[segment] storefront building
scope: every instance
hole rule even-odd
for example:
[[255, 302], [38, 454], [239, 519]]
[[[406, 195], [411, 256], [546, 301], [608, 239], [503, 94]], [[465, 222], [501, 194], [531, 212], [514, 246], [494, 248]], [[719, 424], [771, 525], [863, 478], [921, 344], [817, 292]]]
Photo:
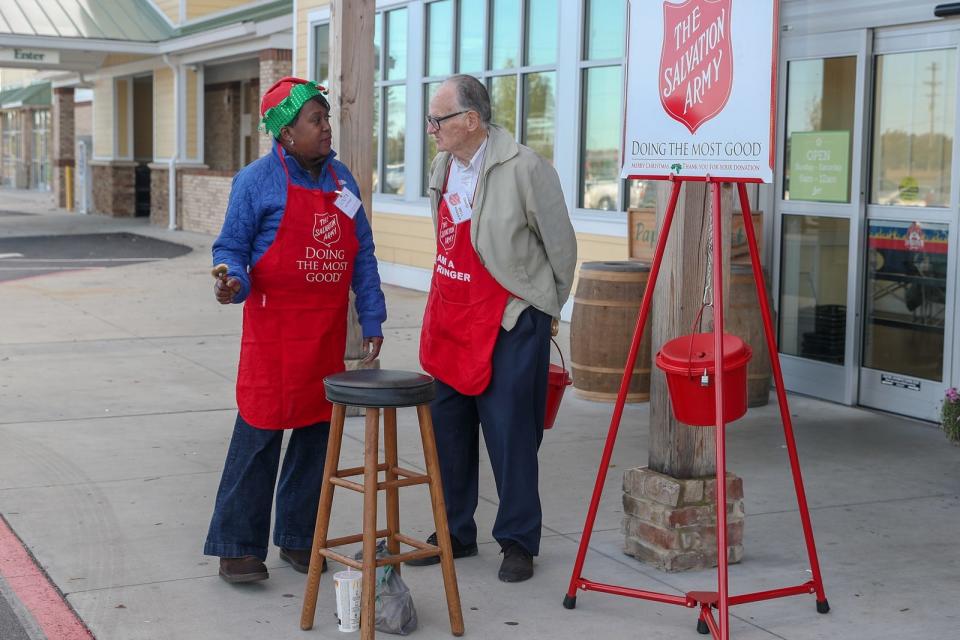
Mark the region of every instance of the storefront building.
[[[956, 304], [958, 197], [955, 151], [960, 18], [934, 16], [938, 3], [865, 0], [782, 0], [777, 124], [779, 153], [776, 183], [760, 190], [759, 203], [764, 212], [764, 252], [778, 311], [778, 336], [788, 389], [822, 398], [935, 421], [944, 390], [960, 378], [960, 345], [952, 340]], [[655, 187], [618, 180], [624, 55], [624, 0], [389, 0], [377, 2], [374, 150], [374, 217], [384, 280], [424, 290], [428, 285], [434, 250], [429, 209], [423, 192], [433, 147], [423, 125], [429, 98], [445, 75], [458, 72], [472, 73], [486, 81], [494, 106], [494, 120], [553, 162], [558, 171], [578, 236], [583, 261], [627, 258], [627, 209], [653, 201]], [[296, 71], [325, 81], [330, 8], [322, 0], [298, 1]]]

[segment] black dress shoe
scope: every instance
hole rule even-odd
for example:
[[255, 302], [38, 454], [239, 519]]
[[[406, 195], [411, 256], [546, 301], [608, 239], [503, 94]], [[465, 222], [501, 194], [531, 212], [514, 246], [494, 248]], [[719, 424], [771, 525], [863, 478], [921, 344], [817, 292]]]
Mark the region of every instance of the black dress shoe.
[[510, 583], [525, 581], [532, 577], [534, 572], [533, 567], [533, 556], [521, 545], [513, 541], [508, 541], [501, 544], [502, 548], [503, 558], [499, 571], [498, 576], [501, 581]]
[[[476, 556], [478, 552], [478, 548], [475, 542], [468, 545], [461, 544], [457, 538], [451, 535], [452, 554], [454, 559], [466, 557]], [[405, 564], [411, 566], [427, 566], [437, 564], [441, 561], [439, 555], [406, 561]], [[436, 531], [427, 538], [426, 543], [437, 546], [438, 542]]]
[[219, 574], [222, 579], [229, 583], [244, 583], [258, 581], [267, 579], [269, 576], [266, 566], [259, 558], [251, 555], [233, 558], [227, 557], [220, 558], [219, 569]]
[[[289, 563], [295, 571], [306, 574], [308, 572], [312, 551], [311, 549], [303, 550], [292, 549], [281, 547], [279, 553], [280, 559]], [[321, 568], [321, 573], [326, 572], [327, 568], [326, 558], [324, 558]]]

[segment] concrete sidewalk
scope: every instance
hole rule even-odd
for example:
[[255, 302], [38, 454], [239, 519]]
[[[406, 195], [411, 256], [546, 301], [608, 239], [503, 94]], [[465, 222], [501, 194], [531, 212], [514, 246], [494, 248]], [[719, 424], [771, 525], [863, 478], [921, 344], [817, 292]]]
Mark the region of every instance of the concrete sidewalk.
[[[211, 294], [209, 236], [157, 229], [138, 221], [46, 213], [26, 216], [0, 215], [0, 237], [127, 231], [191, 246], [194, 251], [180, 258], [113, 268], [66, 272], [0, 283], [0, 512], [99, 640], [205, 640], [342, 638], [335, 625], [332, 580], [324, 575], [314, 630], [298, 630], [304, 579], [270, 553], [270, 581], [234, 587], [217, 578], [217, 562], [201, 551], [235, 413], [233, 385], [239, 347], [240, 307], [217, 306]], [[797, 438], [831, 613], [817, 615], [812, 595], [733, 607], [732, 639], [957, 638], [960, 618], [955, 605], [960, 588], [960, 453], [931, 425], [791, 395]], [[533, 580], [509, 585], [497, 581], [498, 547], [490, 536], [497, 497], [487, 462], [481, 464], [480, 555], [456, 564], [468, 638], [572, 638], [655, 639], [698, 638], [695, 611], [596, 593], [580, 593], [576, 611], [561, 608], [613, 406], [566, 396], [555, 428], [545, 435], [540, 457], [545, 538]], [[745, 479], [745, 560], [730, 571], [732, 593], [792, 586], [808, 580], [807, 561], [776, 407], [757, 408], [728, 429], [729, 467]], [[622, 554], [620, 483], [624, 469], [647, 463], [647, 405], [627, 406], [584, 573], [596, 581], [670, 593], [715, 589], [715, 571], [664, 574]], [[415, 369], [424, 294], [387, 286], [388, 310], [382, 367]], [[417, 638], [450, 638], [438, 567], [404, 570], [421, 618]], [[415, 537], [433, 531], [425, 488], [401, 491], [403, 529]], [[359, 497], [337, 494], [332, 536], [359, 531], [361, 508]], [[399, 411], [401, 466], [423, 468], [411, 411]], [[362, 460], [361, 420], [348, 421], [343, 460]]]

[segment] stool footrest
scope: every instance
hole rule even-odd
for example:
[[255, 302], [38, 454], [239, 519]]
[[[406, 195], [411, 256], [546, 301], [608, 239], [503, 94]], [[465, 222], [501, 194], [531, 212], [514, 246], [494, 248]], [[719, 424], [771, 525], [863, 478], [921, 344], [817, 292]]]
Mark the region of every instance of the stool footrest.
[[[377, 559], [376, 567], [399, 564], [411, 560], [441, 555], [440, 547], [397, 533], [394, 537], [397, 541], [408, 546], [414, 547], [414, 550]], [[336, 547], [363, 541], [363, 533], [328, 540], [326, 546], [317, 550], [320, 555], [355, 569], [362, 569], [363, 564], [361, 560], [357, 560], [331, 550]], [[389, 537], [389, 530], [384, 529], [376, 531], [376, 538]]]
[[[328, 540], [324, 548], [320, 550], [322, 554], [324, 549], [334, 548], [340, 546], [360, 542], [363, 540], [363, 533], [351, 535]], [[382, 529], [377, 531], [376, 532], [376, 538], [383, 538], [389, 536], [389, 529]]]
[[[439, 549], [434, 550], [424, 549], [418, 549], [418, 550], [406, 552], [377, 559], [375, 566], [380, 567], [388, 565], [397, 565], [410, 560], [418, 559], [435, 556], [439, 554]], [[319, 552], [322, 556], [357, 570], [363, 570], [363, 562], [328, 549], [321, 549]]]
[[[390, 488], [398, 488], [429, 483], [430, 479], [425, 475], [419, 474], [415, 476], [394, 480], [377, 482], [377, 490], [384, 490]], [[341, 478], [337, 477], [333, 477], [328, 481], [333, 485], [354, 491], [363, 494], [365, 490], [362, 484]]]
[[[398, 479], [382, 481], [377, 483], [377, 490], [391, 489], [430, 483], [430, 479], [428, 475], [396, 466], [391, 467], [386, 463], [382, 463], [377, 466], [378, 473], [384, 470], [398, 476]], [[343, 478], [364, 474], [364, 467], [353, 467], [336, 471], [329, 481], [333, 485], [354, 491], [363, 494], [364, 490], [363, 484], [349, 480]]]
[[[365, 467], [361, 466], [355, 467], [341, 469], [337, 469], [333, 475], [339, 478], [351, 477], [352, 476], [361, 475], [365, 473]], [[387, 463], [381, 463], [377, 465], [377, 471], [385, 471], [389, 468]]]
[[364, 493], [364, 485], [338, 477], [331, 477], [329, 481], [332, 484], [339, 487], [352, 490], [359, 493]]

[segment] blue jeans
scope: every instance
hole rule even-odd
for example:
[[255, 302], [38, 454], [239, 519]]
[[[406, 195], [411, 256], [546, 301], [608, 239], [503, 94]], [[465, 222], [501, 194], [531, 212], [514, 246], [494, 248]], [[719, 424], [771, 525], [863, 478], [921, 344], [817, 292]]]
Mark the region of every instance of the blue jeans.
[[476, 541], [477, 527], [474, 516], [478, 503], [479, 434], [482, 430], [500, 501], [492, 531], [494, 538], [502, 544], [511, 541], [519, 543], [534, 556], [539, 552], [542, 518], [538, 486], [538, 450], [543, 434], [550, 351], [550, 316], [532, 307], [523, 311], [511, 332], [500, 329], [492, 357], [493, 374], [489, 386], [479, 396], [466, 396], [439, 380], [431, 408], [450, 532], [461, 544], [468, 545]]
[[255, 556], [266, 560], [270, 528], [270, 513], [276, 483], [276, 512], [274, 534], [274, 545], [292, 549], [310, 549], [312, 545], [329, 432], [329, 422], [323, 422], [292, 430], [278, 483], [277, 476], [284, 430], [266, 430], [252, 427], [238, 414], [228, 452], [204, 549], [206, 555], [225, 557]]

